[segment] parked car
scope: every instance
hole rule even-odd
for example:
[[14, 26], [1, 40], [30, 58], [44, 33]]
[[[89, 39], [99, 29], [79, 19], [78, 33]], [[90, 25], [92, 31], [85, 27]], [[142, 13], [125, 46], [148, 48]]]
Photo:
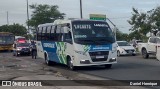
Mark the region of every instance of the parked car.
[[134, 47], [130, 45], [127, 41], [117, 41], [117, 56], [124, 55], [131, 55], [135, 56], [136, 55], [136, 51]]
[[29, 49], [30, 43], [18, 43], [14, 44], [13, 56], [25, 55], [23, 54], [27, 55], [30, 55], [31, 51], [30, 53], [30, 47]]

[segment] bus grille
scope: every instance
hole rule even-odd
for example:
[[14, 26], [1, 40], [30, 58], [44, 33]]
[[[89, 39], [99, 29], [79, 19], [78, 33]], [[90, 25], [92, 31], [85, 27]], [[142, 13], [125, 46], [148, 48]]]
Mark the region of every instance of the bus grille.
[[[95, 52], [89, 52], [89, 54], [93, 62], [106, 61], [107, 61], [108, 57], [109, 51], [99, 51]], [[97, 58], [99, 55], [99, 57], [102, 56], [104, 58]]]

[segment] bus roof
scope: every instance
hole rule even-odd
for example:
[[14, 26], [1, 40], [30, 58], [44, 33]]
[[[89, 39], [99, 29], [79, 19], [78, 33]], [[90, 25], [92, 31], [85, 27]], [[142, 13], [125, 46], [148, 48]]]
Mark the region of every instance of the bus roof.
[[0, 36], [14, 36], [14, 34], [9, 32], [0, 32]]
[[106, 21], [97, 20], [83, 19], [75, 19], [71, 18], [73, 19], [62, 19], [64, 20], [60, 19], [56, 20], [52, 23], [47, 23], [38, 25], [38, 27], [47, 26], [60, 24], [71, 23], [73, 21], [97, 21], [104, 22]]

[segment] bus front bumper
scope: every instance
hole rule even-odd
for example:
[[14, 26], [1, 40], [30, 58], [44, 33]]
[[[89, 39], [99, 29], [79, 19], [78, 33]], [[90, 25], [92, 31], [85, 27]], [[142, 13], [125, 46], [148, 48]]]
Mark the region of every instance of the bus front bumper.
[[85, 59], [87, 60], [84, 59], [80, 60], [80, 63], [74, 66], [92, 66], [96, 65], [94, 66], [99, 65], [112, 64], [118, 63], [117, 62], [117, 58], [109, 58], [111, 59], [107, 59], [110, 61], [106, 61], [96, 62], [90, 62], [90, 60]]

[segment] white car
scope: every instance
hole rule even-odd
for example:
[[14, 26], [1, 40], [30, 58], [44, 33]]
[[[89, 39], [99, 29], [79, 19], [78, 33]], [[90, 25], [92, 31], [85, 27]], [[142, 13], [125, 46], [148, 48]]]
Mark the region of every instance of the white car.
[[124, 55], [131, 55], [135, 56], [136, 55], [136, 51], [134, 47], [130, 45], [127, 41], [117, 41], [117, 56]]

